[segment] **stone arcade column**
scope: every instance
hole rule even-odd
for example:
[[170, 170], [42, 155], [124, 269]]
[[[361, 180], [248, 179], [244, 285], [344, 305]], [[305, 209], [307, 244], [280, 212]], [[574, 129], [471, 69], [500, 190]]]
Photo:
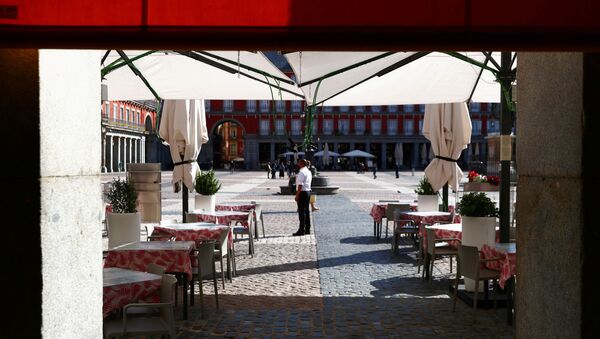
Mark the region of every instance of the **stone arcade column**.
[[[22, 244], [6, 244], [5, 251], [17, 251], [23, 255], [18, 260], [5, 260], [3, 269], [17, 277], [17, 283], [11, 283], [10, 293], [5, 293], [3, 302], [9, 305], [18, 305], [19, 312], [5, 312], [2, 331], [4, 337], [53, 338], [99, 338], [102, 333], [102, 244], [101, 230], [102, 198], [100, 174], [101, 158], [101, 117], [98, 111], [101, 98], [99, 61], [103, 54], [96, 51], [34, 50], [1, 49], [0, 54], [0, 94], [6, 113], [3, 118], [12, 128], [4, 130], [6, 140], [19, 140], [20, 147], [6, 147], [4, 156], [21, 160], [11, 163], [11, 180], [6, 180], [7, 190], [11, 195], [4, 207], [16, 217], [19, 236], [27, 241], [27, 249], [23, 250]], [[27, 149], [27, 156], [23, 158], [22, 149]]]
[[142, 136], [141, 139], [140, 147], [141, 149], [140, 153], [141, 163], [145, 163], [146, 162], [145, 157], [145, 146], [146, 140], [145, 136]]
[[117, 136], [117, 149], [118, 147], [117, 154], [117, 172], [120, 172], [121, 170], [121, 165], [120, 167], [121, 161], [121, 154], [122, 156], [121, 147], [121, 137]]
[[518, 288], [516, 296], [516, 334], [521, 338], [537, 337], [576, 338], [597, 335], [600, 325], [597, 319], [597, 307], [600, 293], [595, 277], [600, 257], [598, 250], [598, 202], [597, 195], [600, 190], [600, 182], [597, 178], [600, 168], [597, 157], [597, 127], [600, 121], [597, 97], [600, 90], [600, 56], [586, 53], [519, 53], [517, 123], [518, 129], [516, 156], [519, 178], [517, 208], [518, 273]]
[[382, 171], [387, 169], [387, 143], [385, 142], [383, 142], [379, 145], [381, 145], [381, 150], [380, 157], [379, 161], [380, 161]]
[[104, 173], [105, 172], [107, 172], [106, 161], [106, 140], [107, 136], [105, 134], [102, 138], [101, 143], [102, 143], [101, 148], [102, 146], [102, 167], [101, 171]]
[[107, 134], [107, 137], [109, 140], [110, 141], [108, 147], [109, 152], [108, 157], [107, 172], [113, 172], [113, 136]]

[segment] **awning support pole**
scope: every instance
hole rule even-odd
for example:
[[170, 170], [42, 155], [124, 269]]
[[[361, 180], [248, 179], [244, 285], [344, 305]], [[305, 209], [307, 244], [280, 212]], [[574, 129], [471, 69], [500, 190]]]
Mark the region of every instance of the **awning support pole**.
[[500, 203], [499, 207], [500, 211], [500, 242], [509, 242], [510, 212], [510, 179], [511, 181], [510, 173], [512, 154], [512, 139], [511, 135], [513, 124], [513, 113], [510, 108], [514, 107], [510, 101], [511, 99], [511, 85], [516, 77], [515, 72], [511, 71], [511, 52], [501, 52], [501, 67], [498, 76], [501, 87], [501, 114], [500, 118], [501, 122], [500, 159]]

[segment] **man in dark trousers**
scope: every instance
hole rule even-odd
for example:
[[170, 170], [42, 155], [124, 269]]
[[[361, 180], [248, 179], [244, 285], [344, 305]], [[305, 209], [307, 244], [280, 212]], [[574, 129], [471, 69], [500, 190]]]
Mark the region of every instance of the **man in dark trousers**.
[[306, 161], [302, 158], [298, 163], [299, 170], [296, 176], [296, 182], [297, 188], [295, 196], [295, 201], [297, 202], [299, 219], [299, 228], [297, 232], [292, 234], [295, 236], [301, 236], [306, 234], [310, 234], [310, 230], [311, 226], [310, 221], [310, 213], [309, 209], [310, 205], [310, 199], [311, 189], [312, 175], [306, 166]]

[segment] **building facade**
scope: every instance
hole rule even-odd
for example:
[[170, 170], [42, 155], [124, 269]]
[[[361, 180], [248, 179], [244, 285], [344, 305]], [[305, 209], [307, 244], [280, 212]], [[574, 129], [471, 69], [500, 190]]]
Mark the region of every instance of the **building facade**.
[[[206, 114], [210, 141], [202, 149], [198, 160], [201, 165], [213, 164], [214, 168], [225, 168], [231, 160], [238, 159], [241, 167], [254, 170], [262, 168], [266, 162], [282, 158], [281, 154], [287, 151], [289, 137], [296, 143], [302, 143], [305, 132], [304, 101], [234, 100], [206, 100]], [[431, 155], [430, 144], [422, 135], [424, 112], [424, 105], [391, 105], [387, 106], [327, 106], [319, 107], [315, 116], [312, 133], [314, 143], [322, 150], [326, 142], [330, 150], [341, 154], [356, 149], [368, 152], [376, 156], [375, 162], [380, 170], [393, 169], [396, 165], [395, 151], [396, 145], [401, 143], [403, 157], [399, 164], [400, 169], [422, 169], [429, 163]], [[487, 146], [486, 135], [500, 131], [496, 104], [482, 103], [473, 103], [469, 106], [473, 128], [471, 145], [463, 153], [458, 163], [469, 168], [472, 163], [487, 160]], [[334, 157], [332, 164], [327, 168], [342, 169], [350, 169], [353, 164], [351, 159]]]
[[101, 108], [102, 119], [102, 172], [126, 172], [128, 163], [156, 162], [156, 147], [151, 146], [155, 143], [156, 115], [156, 102], [152, 101], [104, 101]]

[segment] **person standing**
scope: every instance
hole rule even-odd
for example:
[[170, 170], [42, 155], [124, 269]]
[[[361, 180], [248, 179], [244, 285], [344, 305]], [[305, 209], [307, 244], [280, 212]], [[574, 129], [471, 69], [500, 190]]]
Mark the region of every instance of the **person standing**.
[[373, 178], [376, 179], [377, 177], [377, 166], [375, 163], [373, 166]]
[[271, 166], [270, 162], [267, 162], [266, 168], [267, 172], [267, 179], [271, 178], [270, 177], [271, 170]]
[[271, 179], [276, 179], [276, 170], [277, 172], [276, 168], [277, 164], [274, 160], [271, 164]]
[[310, 209], [309, 211], [311, 190], [312, 175], [306, 166], [306, 160], [300, 159], [298, 163], [299, 170], [296, 176], [296, 182], [297, 188], [295, 196], [295, 200], [297, 203], [299, 219], [299, 228], [297, 232], [292, 234], [295, 236], [301, 236], [306, 234], [310, 234], [310, 230], [311, 226], [310, 221]]

